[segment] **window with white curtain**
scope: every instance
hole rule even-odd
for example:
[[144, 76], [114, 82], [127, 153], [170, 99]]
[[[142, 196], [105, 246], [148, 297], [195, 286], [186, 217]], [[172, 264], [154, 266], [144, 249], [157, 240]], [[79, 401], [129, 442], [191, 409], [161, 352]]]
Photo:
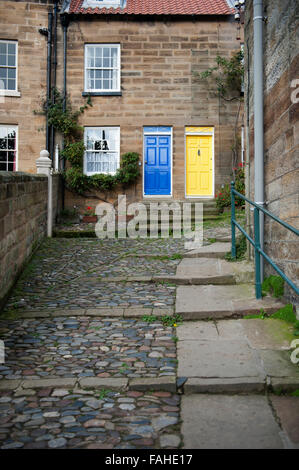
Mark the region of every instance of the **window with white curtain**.
[[17, 171], [17, 163], [18, 165], [17, 158], [17, 127], [8, 125], [0, 125], [0, 171]]
[[120, 164], [120, 127], [86, 127], [84, 133], [85, 148], [84, 163], [84, 173], [87, 175], [92, 175], [100, 173], [109, 174], [115, 174]]
[[85, 92], [120, 92], [120, 44], [85, 44]]

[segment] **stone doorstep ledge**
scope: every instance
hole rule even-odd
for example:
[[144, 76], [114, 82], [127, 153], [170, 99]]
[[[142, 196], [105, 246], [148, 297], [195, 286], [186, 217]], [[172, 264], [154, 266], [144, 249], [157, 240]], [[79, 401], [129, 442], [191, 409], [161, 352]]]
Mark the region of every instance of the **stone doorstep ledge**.
[[255, 377], [217, 378], [203, 378], [199, 377], [183, 378], [178, 377], [177, 381], [178, 383], [182, 380], [184, 382], [181, 388], [184, 394], [189, 395], [199, 393], [210, 393], [214, 394], [223, 393], [233, 394], [238, 393], [263, 393], [267, 391], [271, 393], [276, 392], [281, 393], [292, 392], [299, 389], [299, 377], [273, 377], [260, 375]]
[[176, 382], [176, 376], [171, 377], [143, 378], [126, 379], [128, 378], [100, 378], [96, 377], [76, 378], [61, 378], [54, 377], [47, 379], [29, 379], [9, 380], [5, 379], [0, 381], [0, 391], [15, 391], [21, 396], [23, 392], [25, 396], [30, 390], [36, 390], [46, 388], [53, 388], [72, 389], [77, 390], [82, 389], [86, 390], [107, 389], [123, 391], [129, 390], [142, 391], [152, 390], [157, 391], [167, 391], [175, 393], [177, 391]]
[[[65, 310], [57, 309], [41, 311], [30, 311], [18, 312], [16, 317], [11, 320], [26, 319], [46, 318], [59, 317], [74, 317], [78, 316], [103, 317], [137, 318], [141, 318], [145, 315], [164, 316], [174, 314], [174, 307], [144, 307], [114, 308], [100, 307], [102, 308], [73, 309], [67, 309]], [[6, 320], [11, 318], [0, 315], [0, 319]]]

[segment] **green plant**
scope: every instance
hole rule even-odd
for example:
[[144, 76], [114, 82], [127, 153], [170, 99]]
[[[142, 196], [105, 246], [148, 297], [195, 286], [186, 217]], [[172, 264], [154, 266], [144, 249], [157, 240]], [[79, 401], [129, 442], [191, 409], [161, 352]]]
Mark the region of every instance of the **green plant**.
[[291, 396], [295, 397], [299, 397], [299, 389], [297, 389], [291, 393]]
[[71, 165], [64, 173], [64, 178], [66, 186], [69, 190], [82, 195], [93, 190], [106, 192], [114, 189], [120, 183], [124, 188], [136, 182], [140, 174], [139, 163], [139, 154], [134, 152], [128, 153], [122, 155], [120, 167], [117, 171], [115, 175], [105, 174], [99, 174], [88, 176], [83, 173], [83, 160], [85, 148], [82, 136], [84, 128], [78, 124], [79, 117], [92, 103], [89, 95], [86, 103], [77, 110], [73, 110], [69, 99], [64, 100], [63, 94], [56, 89], [54, 91], [54, 103], [51, 101], [42, 103], [42, 113], [47, 115], [48, 119], [48, 124], [63, 135], [64, 139], [64, 148], [61, 154]]
[[[221, 212], [224, 207], [231, 207], [231, 199], [230, 184], [226, 183], [222, 191], [215, 195], [216, 202], [216, 206]], [[234, 167], [233, 170], [234, 174], [235, 188], [240, 194], [245, 195], [245, 175], [243, 165], [241, 162], [238, 167]], [[244, 206], [244, 201], [239, 196], [235, 196], [235, 206]]]
[[284, 293], [284, 280], [279, 276], [273, 275], [268, 276], [270, 277], [265, 278], [262, 284], [262, 292], [264, 296], [268, 293], [272, 295], [274, 296], [272, 297], [278, 298], [282, 297]]
[[236, 258], [232, 258], [231, 253], [227, 253], [224, 258], [228, 261], [233, 261], [231, 262], [243, 260], [245, 257], [246, 252], [247, 248], [246, 238], [244, 234], [242, 234], [240, 238], [237, 240], [236, 245]]
[[183, 320], [181, 315], [177, 314], [173, 314], [175, 315], [166, 315], [160, 318], [164, 326], [168, 326], [172, 327], [173, 326], [177, 326], [181, 324]]
[[104, 399], [110, 392], [110, 390], [106, 389], [103, 388], [102, 390], [101, 388], [97, 396], [100, 400]]
[[143, 321], [148, 323], [152, 323], [158, 321], [158, 317], [157, 317], [153, 315], [144, 315], [142, 318]]

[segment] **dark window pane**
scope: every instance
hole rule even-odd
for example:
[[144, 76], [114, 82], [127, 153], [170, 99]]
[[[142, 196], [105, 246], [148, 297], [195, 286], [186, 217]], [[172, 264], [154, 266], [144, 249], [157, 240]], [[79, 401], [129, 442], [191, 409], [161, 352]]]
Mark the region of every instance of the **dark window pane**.
[[14, 163], [10, 163], [9, 161], [8, 166], [8, 171], [14, 171], [15, 167], [14, 169]]
[[13, 55], [9, 55], [7, 56], [8, 60], [7, 65], [10, 66], [15, 66], [16, 64], [16, 57]]
[[7, 164], [6, 163], [2, 163], [0, 160], [0, 171], [6, 171], [7, 167]]
[[10, 79], [6, 81], [8, 82], [8, 84], [7, 89], [10, 90], [15, 90], [16, 88], [16, 81], [14, 79]]
[[7, 44], [5, 43], [0, 43], [0, 54], [6, 54], [7, 52]]
[[8, 44], [7, 47], [8, 45], [7, 50], [8, 54], [10, 54], [15, 55], [16, 53], [16, 44]]
[[8, 149], [15, 149], [15, 139], [8, 139]]
[[7, 152], [0, 151], [0, 162], [6, 162], [7, 158]]
[[2, 54], [0, 54], [0, 66], [6, 66], [7, 64], [7, 56]]
[[12, 68], [14, 69], [7, 69], [8, 74], [8, 78], [12, 78], [15, 79], [16, 77], [16, 69]]

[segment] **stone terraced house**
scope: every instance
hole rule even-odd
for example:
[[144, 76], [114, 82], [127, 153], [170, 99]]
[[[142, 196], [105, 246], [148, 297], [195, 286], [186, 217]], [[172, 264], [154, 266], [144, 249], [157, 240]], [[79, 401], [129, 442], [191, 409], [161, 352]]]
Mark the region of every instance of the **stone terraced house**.
[[[230, 180], [232, 167], [232, 147], [235, 121], [238, 103], [221, 101], [211, 83], [197, 79], [200, 73], [213, 66], [217, 55], [228, 58], [241, 49], [242, 32], [234, 20], [232, 2], [224, 0], [113, 0], [17, 1], [3, 0], [0, 5], [0, 78], [2, 84], [0, 124], [1, 140], [0, 170], [35, 172], [35, 163], [41, 149], [47, 146], [53, 159], [56, 145], [60, 143], [59, 136], [49, 136], [45, 129], [45, 117], [36, 111], [47, 92], [47, 87], [55, 86], [60, 90], [65, 90], [74, 108], [84, 105], [89, 95], [93, 104], [80, 117], [80, 124], [84, 129], [85, 150], [83, 168], [84, 174], [91, 175], [99, 173], [114, 174], [119, 166], [123, 153], [136, 151], [140, 156], [140, 177], [137, 183], [126, 190], [129, 201], [151, 200], [155, 198], [180, 200], [213, 199], [220, 187]], [[67, 190], [65, 196], [65, 207], [86, 206], [87, 200]], [[54, 8], [54, 18], [49, 39], [49, 16]], [[50, 66], [47, 60], [51, 40], [52, 44]], [[107, 197], [115, 201], [116, 192]], [[50, 67], [50, 86], [48, 81]]]

